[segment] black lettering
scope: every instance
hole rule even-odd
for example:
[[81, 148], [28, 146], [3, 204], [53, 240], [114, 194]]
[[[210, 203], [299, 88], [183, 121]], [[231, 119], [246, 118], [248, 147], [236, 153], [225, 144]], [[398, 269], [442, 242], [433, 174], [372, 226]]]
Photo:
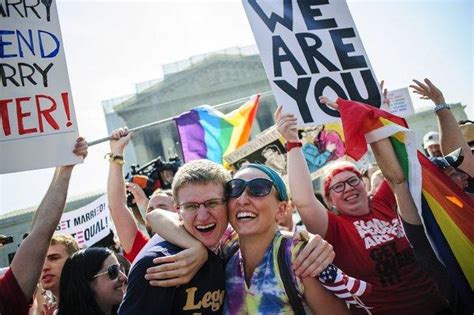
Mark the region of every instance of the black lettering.
[[23, 18], [22, 12], [16, 6], [21, 4], [23, 0], [19, 0], [18, 2], [10, 2], [7, 0], [6, 2], [6, 6], [7, 16], [11, 16], [11, 15], [9, 7], [11, 7], [16, 10], [19, 16]]
[[307, 77], [305, 78], [298, 78], [297, 84], [296, 88], [284, 80], [275, 80], [274, 83], [282, 90], [288, 95], [293, 98], [296, 102], [303, 120], [303, 122], [313, 122], [314, 120], [311, 115], [308, 104], [307, 105], [306, 97], [308, 93], [309, 87], [312, 78]]
[[329, 31], [334, 46], [341, 65], [344, 70], [350, 69], [361, 68], [367, 68], [367, 64], [363, 55], [353, 56], [349, 56], [347, 54], [355, 51], [353, 44], [350, 43], [346, 44], [343, 43], [343, 38], [351, 38], [355, 37], [354, 29], [350, 28], [341, 29], [333, 30]]
[[[274, 76], [278, 77], [282, 76], [281, 63], [284, 62], [290, 62], [292, 66], [296, 73], [300, 76], [306, 74], [305, 70], [304, 70], [290, 50], [283, 41], [280, 36], [273, 36], [272, 39], [273, 54], [273, 58]], [[283, 50], [284, 54], [280, 55], [280, 48]]]
[[335, 81], [331, 78], [327, 77], [323, 77], [317, 81], [315, 85], [314, 92], [315, 98], [318, 105], [323, 112], [333, 117], [341, 117], [338, 111], [334, 110], [326, 105], [327, 104], [322, 104], [319, 100], [319, 96], [324, 95], [324, 89], [328, 88], [332, 89], [338, 96], [342, 98], [347, 99], [346, 93], [345, 93], [343, 88]]
[[[295, 35], [301, 48], [303, 52], [311, 72], [312, 73], [318, 73], [320, 72], [315, 61], [318, 60], [322, 65], [326, 67], [328, 71], [340, 71], [337, 67], [323, 55], [317, 50], [322, 46], [322, 42], [320, 38], [316, 35], [311, 33], [299, 33]], [[310, 45], [308, 42], [308, 38], [312, 40], [314, 44]]]
[[381, 97], [378, 84], [372, 74], [371, 69], [361, 70], [360, 72], [364, 83], [367, 90], [367, 98], [363, 98], [360, 94], [356, 86], [353, 78], [352, 73], [340, 73], [350, 98], [352, 100], [361, 102], [366, 103], [375, 107], [380, 108], [381, 104]]
[[52, 68], [53, 64], [54, 63], [51, 63], [44, 69], [41, 68], [38, 64], [34, 63], [33, 65], [37, 71], [41, 74], [43, 81], [43, 85], [44, 87], [48, 87], [48, 73], [51, 68]]
[[[14, 79], [14, 77], [16, 74], [16, 69], [8, 64], [4, 63], [1, 63], [0, 66], [0, 77], [2, 82], [2, 86], [5, 87], [7, 87], [7, 81], [9, 81], [14, 85], [17, 87], [20, 86], [19, 82]], [[11, 71], [8, 75], [6, 72], [6, 68], [10, 69]]]
[[321, 10], [317, 8], [311, 8], [311, 6], [322, 5], [330, 4], [328, 0], [298, 0], [297, 2], [299, 6], [301, 12], [305, 23], [308, 30], [315, 30], [322, 29], [335, 28], [338, 26], [335, 19], [327, 19], [317, 20], [314, 18], [322, 16]]
[[[32, 5], [28, 5], [26, 0], [23, 1], [24, 7], [25, 16], [28, 17], [28, 9], [30, 9], [36, 16], [36, 17], [40, 19], [41, 18], [37, 11], [35, 9], [36, 5], [37, 7], [40, 1], [39, 0], [34, 4]], [[44, 0], [40, 2], [45, 2]], [[50, 0], [49, 2], [51, 2]], [[49, 22], [49, 19], [48, 20]]]
[[271, 14], [269, 18], [257, 2], [257, 0], [248, 0], [249, 4], [273, 34], [275, 30], [276, 24], [279, 23], [287, 28], [292, 31], [293, 29], [293, 17], [292, 0], [283, 0], [283, 18], [273, 12]]
[[21, 84], [23, 86], [25, 86], [25, 79], [26, 79], [31, 82], [31, 84], [35, 85], [37, 84], [35, 80], [32, 77], [35, 72], [34, 68], [30, 65], [26, 63], [18, 63], [18, 67]]

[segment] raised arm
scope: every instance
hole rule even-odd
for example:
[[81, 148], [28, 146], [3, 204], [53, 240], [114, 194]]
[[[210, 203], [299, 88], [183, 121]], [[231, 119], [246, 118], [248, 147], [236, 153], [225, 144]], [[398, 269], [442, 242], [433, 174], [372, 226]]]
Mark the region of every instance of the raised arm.
[[371, 144], [372, 151], [382, 173], [389, 184], [397, 200], [398, 211], [403, 220], [413, 225], [418, 225], [422, 224], [421, 220], [417, 212], [416, 206], [410, 193], [408, 183], [389, 139], [385, 138]]
[[[11, 269], [19, 285], [28, 302], [32, 297], [39, 279], [51, 238], [58, 224], [64, 209], [71, 175], [74, 165], [69, 165], [56, 168], [52, 181], [47, 191], [34, 216], [30, 234], [24, 239], [17, 251], [11, 265]], [[81, 137], [77, 139], [73, 152], [77, 155], [87, 157], [87, 142]]]
[[[328, 216], [326, 208], [318, 201], [314, 194], [312, 182], [307, 164], [301, 148], [292, 148], [287, 154], [288, 164], [288, 174], [290, 190], [292, 198], [292, 202], [295, 204], [308, 231], [314, 234], [318, 234], [324, 237], [327, 231], [328, 225]], [[287, 142], [299, 142], [296, 117], [291, 114], [282, 114], [282, 106], [279, 106], [275, 114], [278, 130]]]
[[[111, 215], [113, 221], [121, 244], [125, 252], [129, 253], [132, 249], [138, 228], [132, 214], [127, 207], [124, 177], [123, 172], [123, 165], [120, 160], [114, 160], [109, 163], [109, 172], [107, 184], [107, 191], [108, 203]], [[112, 132], [112, 139], [110, 143], [111, 154], [114, 156], [120, 156], [123, 158], [125, 146], [129, 143], [132, 134], [128, 132], [127, 128], [120, 128]]]
[[[381, 171], [391, 188], [396, 197], [398, 209], [401, 217], [407, 222], [411, 224], [421, 224], [421, 220], [418, 215], [417, 210], [409, 189], [407, 180], [404, 175], [403, 171], [394, 151], [392, 144], [388, 138], [384, 138], [371, 144], [374, 156]], [[335, 102], [329, 100], [325, 97], [320, 97], [320, 101], [337, 110], [339, 105]]]
[[[435, 111], [437, 117], [441, 141], [441, 150], [444, 156], [459, 148], [462, 148], [464, 159], [460, 167], [460, 168], [471, 176], [474, 176], [474, 158], [468, 145], [464, 138], [455, 118], [449, 107], [441, 108]], [[445, 99], [443, 94], [429, 79], [425, 79], [423, 83], [414, 79], [415, 84], [409, 86], [414, 89], [414, 93], [419, 94], [421, 99], [431, 99], [436, 106], [446, 104]]]

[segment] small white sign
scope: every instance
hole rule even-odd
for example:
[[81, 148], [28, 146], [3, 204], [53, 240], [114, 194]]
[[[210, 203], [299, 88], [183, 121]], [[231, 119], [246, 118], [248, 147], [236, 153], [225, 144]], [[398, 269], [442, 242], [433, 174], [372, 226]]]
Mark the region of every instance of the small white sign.
[[284, 111], [295, 114], [300, 124], [311, 125], [327, 123], [337, 120], [339, 116], [338, 112], [320, 103], [318, 97], [323, 95], [333, 99], [337, 97], [363, 102], [377, 107], [381, 107], [381, 91], [345, 0], [318, 1], [302, 0], [242, 0], [256, 41], [265, 70], [277, 102], [284, 106]]
[[72, 235], [78, 243], [80, 248], [91, 246], [107, 236], [112, 228], [112, 222], [108, 208], [107, 195], [103, 195], [89, 204], [76, 210], [70, 211], [63, 214], [57, 227], [56, 232]]
[[400, 88], [402, 89], [393, 90], [388, 92], [387, 97], [389, 99], [390, 103], [388, 111], [393, 114], [404, 118], [413, 114], [414, 114], [414, 109], [410, 94], [408, 88]]
[[0, 1], [0, 153], [0, 174], [78, 163], [83, 160], [72, 153], [73, 146], [78, 135], [78, 131], [65, 57], [63, 44], [55, 1]]

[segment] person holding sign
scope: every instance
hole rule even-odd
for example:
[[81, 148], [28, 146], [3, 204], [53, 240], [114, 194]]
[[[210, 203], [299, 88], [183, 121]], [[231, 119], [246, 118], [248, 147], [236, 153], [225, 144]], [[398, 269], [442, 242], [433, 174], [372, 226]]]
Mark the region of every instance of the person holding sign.
[[[52, 181], [47, 192], [37, 210], [34, 216], [31, 231], [28, 236], [24, 239], [17, 251], [9, 269], [0, 279], [0, 314], [4, 315], [15, 314], [27, 314], [30, 303], [38, 282], [49, 246], [51, 238], [60, 220], [65, 205], [70, 178], [74, 165], [67, 165], [56, 168]], [[78, 156], [86, 157], [88, 145], [84, 138], [79, 137], [75, 143], [73, 152]]]
[[[434, 314], [444, 310], [447, 306], [446, 300], [441, 297], [435, 284], [425, 271], [417, 264], [413, 251], [405, 235], [396, 211], [397, 203], [403, 219], [409, 222], [419, 221], [415, 206], [402, 171], [394, 153], [388, 138], [370, 144], [386, 180], [370, 200], [361, 178], [361, 174], [354, 164], [346, 161], [331, 163], [325, 170], [323, 194], [328, 206], [337, 208], [339, 215], [329, 212], [314, 196], [310, 175], [300, 148], [295, 146], [288, 153], [288, 168], [290, 187], [293, 199], [308, 230], [313, 233], [318, 233], [333, 245], [336, 253], [335, 263], [344, 270], [354, 276], [369, 282], [373, 285], [373, 291], [364, 301], [373, 314], [398, 314], [405, 312], [416, 314]], [[280, 106], [276, 113], [277, 129], [290, 144], [299, 142], [297, 131], [297, 121], [294, 115], [283, 113]], [[336, 108], [337, 104], [321, 97], [322, 102]], [[360, 309], [353, 309], [353, 314], [366, 313]], [[390, 187], [396, 193], [396, 201]]]

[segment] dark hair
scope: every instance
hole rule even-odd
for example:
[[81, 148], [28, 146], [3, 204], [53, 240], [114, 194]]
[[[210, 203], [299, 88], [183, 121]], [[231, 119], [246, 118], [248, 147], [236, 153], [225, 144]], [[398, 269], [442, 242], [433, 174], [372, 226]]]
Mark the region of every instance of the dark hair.
[[100, 271], [104, 262], [109, 256], [113, 254], [109, 249], [97, 247], [92, 247], [77, 252], [67, 259], [62, 270], [60, 281], [60, 296], [58, 308], [58, 315], [80, 315], [84, 314], [95, 315], [104, 315], [96, 301], [96, 297], [90, 286], [94, 276]]

